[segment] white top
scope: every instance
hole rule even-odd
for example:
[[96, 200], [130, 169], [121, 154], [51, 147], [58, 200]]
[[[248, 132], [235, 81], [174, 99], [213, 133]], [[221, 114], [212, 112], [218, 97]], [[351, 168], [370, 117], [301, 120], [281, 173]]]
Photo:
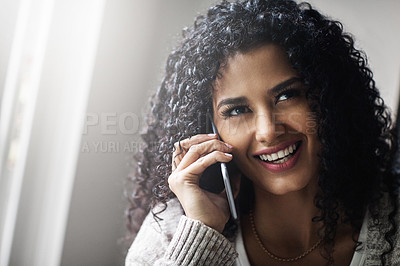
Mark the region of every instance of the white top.
[[243, 240], [242, 233], [240, 225], [238, 227], [238, 234], [236, 238], [235, 244], [236, 250], [238, 254], [238, 257], [234, 265], [235, 266], [250, 266], [250, 264], [247, 255], [244, 245]]
[[[237, 266], [250, 266], [250, 263], [248, 259], [246, 251], [244, 246], [242, 234], [240, 226], [238, 226], [238, 234], [235, 242], [236, 250], [238, 254], [238, 257], [234, 265]], [[352, 259], [352, 260], [349, 266], [363, 266], [366, 258], [366, 255], [365, 250], [366, 246], [367, 245], [363, 244], [361, 249], [354, 252]], [[362, 228], [361, 228], [358, 240], [360, 242], [365, 243], [367, 238], [367, 227], [368, 213], [367, 213], [363, 221]]]

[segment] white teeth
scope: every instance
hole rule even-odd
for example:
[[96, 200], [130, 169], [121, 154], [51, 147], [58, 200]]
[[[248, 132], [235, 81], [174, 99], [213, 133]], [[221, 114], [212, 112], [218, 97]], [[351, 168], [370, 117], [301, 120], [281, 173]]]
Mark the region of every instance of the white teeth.
[[287, 147], [284, 151], [284, 155], [286, 156], [290, 154], [288, 149]]
[[[296, 149], [296, 144], [293, 144], [288, 147], [275, 153], [269, 154], [265, 154], [259, 155], [259, 158], [264, 161], [270, 161], [268, 162], [275, 161], [272, 163], [282, 163], [287, 161], [290, 157], [286, 157], [293, 153]], [[276, 160], [279, 159], [281, 160]]]
[[274, 162], [273, 163], [277, 164], [286, 162], [286, 161], [290, 159], [291, 158], [286, 157], [284, 158], [283, 158]]

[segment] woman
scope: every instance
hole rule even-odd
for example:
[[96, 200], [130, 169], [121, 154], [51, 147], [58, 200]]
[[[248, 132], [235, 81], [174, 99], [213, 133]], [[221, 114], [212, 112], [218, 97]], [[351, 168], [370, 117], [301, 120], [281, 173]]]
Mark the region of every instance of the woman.
[[[209, 10], [207, 15], [198, 17], [193, 28], [185, 31], [183, 40], [168, 58], [165, 76], [157, 93], [152, 100], [152, 109], [147, 130], [142, 136], [146, 146], [137, 157], [138, 167], [132, 180], [134, 185], [128, 217], [130, 229], [136, 232], [150, 203], [153, 208], [145, 220], [131, 247], [126, 260], [126, 265], [290, 265], [393, 265], [400, 263], [398, 197], [398, 176], [392, 169], [397, 142], [392, 130], [390, 115], [379, 94], [363, 54], [355, 48], [351, 37], [344, 33], [339, 22], [329, 20], [307, 4], [298, 4], [289, 0], [250, 0], [231, 3], [225, 1]], [[229, 162], [231, 179], [239, 214], [239, 220], [231, 219], [225, 192], [217, 189], [210, 193], [203, 187], [213, 188], [219, 180], [206, 169], [217, 162]], [[210, 121], [211, 116], [222, 138], [210, 133]]]

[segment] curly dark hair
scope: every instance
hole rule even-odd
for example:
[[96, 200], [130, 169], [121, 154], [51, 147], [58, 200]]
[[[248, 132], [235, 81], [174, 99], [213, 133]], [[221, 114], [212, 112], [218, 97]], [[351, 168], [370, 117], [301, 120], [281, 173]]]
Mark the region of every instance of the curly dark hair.
[[[388, 232], [383, 232], [390, 248], [381, 255], [381, 261], [385, 265], [385, 255], [393, 251], [393, 239], [397, 226], [394, 216], [398, 209], [397, 197], [399, 177], [392, 168], [397, 145], [397, 140], [389, 112], [378, 92], [364, 53], [354, 47], [353, 37], [343, 31], [342, 23], [325, 17], [306, 3], [299, 4], [290, 0], [248, 0], [232, 2], [224, 1], [208, 10], [206, 15], [197, 17], [192, 28], [184, 29], [182, 42], [169, 54], [166, 66], [166, 73], [158, 90], [151, 100], [151, 111], [147, 119], [147, 127], [141, 136], [144, 143], [141, 150], [135, 155], [136, 167], [130, 178], [131, 184], [129, 191], [130, 206], [127, 211], [128, 227], [134, 236], [147, 212], [157, 204], [164, 204], [175, 195], [170, 191], [167, 180], [171, 172], [172, 153], [175, 142], [194, 135], [209, 132], [206, 114], [212, 107], [213, 83], [219, 75], [219, 70], [229, 58], [239, 52], [245, 52], [258, 46], [269, 43], [278, 45], [284, 49], [292, 65], [308, 88], [307, 96], [311, 109], [316, 115], [319, 139], [322, 145], [319, 184], [321, 194], [316, 197], [315, 204], [320, 210], [320, 215], [313, 220], [324, 222], [320, 233], [323, 238], [328, 264], [333, 262], [332, 249], [338, 224], [343, 222], [350, 223], [356, 233], [360, 230], [363, 218], [367, 209], [377, 225], [382, 218], [379, 213], [378, 204], [384, 195], [389, 195], [391, 210], [388, 219], [392, 226]], [[230, 220], [223, 234], [231, 235], [236, 228]], [[240, 200], [246, 203], [249, 199], [241, 195]]]

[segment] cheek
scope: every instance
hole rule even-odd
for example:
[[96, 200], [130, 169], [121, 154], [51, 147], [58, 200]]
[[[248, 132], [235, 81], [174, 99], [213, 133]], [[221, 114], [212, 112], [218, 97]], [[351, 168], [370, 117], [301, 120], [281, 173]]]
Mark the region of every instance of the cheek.
[[251, 137], [246, 132], [242, 132], [238, 130], [236, 130], [236, 134], [228, 135], [222, 139], [226, 142], [230, 144], [234, 147], [233, 153], [237, 156], [245, 156], [247, 151], [249, 148], [251, 144]]
[[236, 119], [230, 119], [232, 120], [227, 120], [222, 123], [219, 123], [218, 127], [220, 128], [220, 135], [222, 140], [230, 144], [234, 147], [233, 154], [234, 154], [234, 158], [242, 160], [244, 158], [245, 158], [248, 150], [251, 145], [252, 137], [250, 129], [248, 123], [239, 123], [239, 121], [232, 121]]
[[302, 134], [309, 135], [316, 134], [317, 132], [316, 120], [312, 113], [309, 109], [308, 106], [304, 106], [301, 108], [297, 108], [294, 110], [290, 110], [290, 112], [286, 112], [279, 116], [279, 121], [287, 126], [293, 130], [291, 131], [297, 132], [304, 133]]
[[217, 125], [221, 136], [224, 140], [228, 141], [228, 139], [234, 141], [236, 141], [242, 137], [246, 137], [245, 136], [250, 134], [252, 126], [252, 122], [246, 115], [242, 115], [237, 117], [219, 121]]

